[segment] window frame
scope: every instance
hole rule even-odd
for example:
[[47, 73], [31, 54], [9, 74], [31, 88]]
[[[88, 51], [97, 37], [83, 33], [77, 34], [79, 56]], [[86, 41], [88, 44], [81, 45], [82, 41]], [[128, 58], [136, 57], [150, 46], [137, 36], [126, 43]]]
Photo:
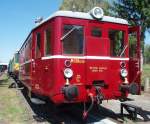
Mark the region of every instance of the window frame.
[[[25, 61], [27, 61], [31, 59], [31, 55], [32, 47], [32, 35], [30, 35], [27, 40], [24, 51], [25, 51]], [[27, 52], [28, 52], [28, 53], [27, 54]]]
[[[49, 25], [49, 26], [44, 29], [44, 56], [48, 56], [52, 55], [52, 26]], [[47, 47], [47, 36], [46, 35], [47, 33], [45, 32], [50, 31], [50, 40], [49, 38], [50, 49], [48, 50], [50, 50], [48, 54], [46, 53], [47, 51], [46, 52], [47, 48], [46, 45]]]
[[[137, 32], [133, 32], [128, 34], [128, 42], [129, 42], [129, 58], [137, 58], [138, 56], [137, 54], [138, 52], [137, 52], [137, 43], [138, 43], [137, 36], [138, 35]], [[130, 37], [132, 36], [132, 37], [134, 37], [136, 41], [135, 41], [135, 44], [134, 43], [130, 43]], [[132, 45], [133, 45], [133, 48]], [[133, 50], [130, 50], [133, 49]], [[130, 36], [130, 35], [132, 35]], [[132, 47], [132, 48], [131, 48]]]
[[82, 26], [83, 32], [83, 46], [82, 53], [80, 54], [68, 54], [64, 53], [63, 40], [61, 40], [61, 46], [62, 50], [61, 51], [62, 55], [70, 56], [74, 55], [72, 56], [84, 56], [86, 52], [85, 51], [85, 38], [86, 40], [85, 33], [85, 28], [86, 26], [81, 24], [75, 23], [62, 23], [61, 32], [61, 38], [64, 34], [64, 27], [65, 25], [69, 25]]
[[[37, 32], [35, 35], [36, 37], [35, 44], [35, 59], [41, 58], [42, 56], [42, 50], [41, 52], [42, 43], [41, 45], [42, 40], [42, 36], [41, 32]], [[37, 54], [37, 39], [38, 37], [37, 36], [40, 35], [40, 46], [39, 50], [40, 54], [38, 58]]]
[[[107, 29], [107, 36], [109, 40], [109, 50], [107, 51], [109, 51], [108, 55], [111, 57], [118, 58], [123, 58], [128, 57], [128, 55], [127, 51], [130, 51], [128, 50], [129, 48], [129, 44], [127, 38], [126, 40], [127, 35], [127, 31], [122, 27], [123, 28], [119, 27], [121, 28], [115, 28], [111, 26], [110, 25]], [[124, 53], [126, 54], [123, 56], [118, 55], [118, 56], [111, 55], [111, 48], [110, 50], [111, 46], [111, 42], [109, 36], [109, 31], [111, 30], [120, 31], [124, 32], [124, 35], [123, 40], [124, 38], [123, 45], [123, 49], [125, 45], [126, 46], [127, 44], [127, 47]], [[119, 26], [121, 26], [120, 24]], [[117, 23], [117, 25], [118, 25], [118, 24]]]
[[[90, 36], [94, 38], [98, 38], [99, 39], [103, 37], [103, 32], [102, 27], [101, 27], [98, 25], [93, 26], [95, 25], [91, 26], [90, 31]], [[95, 29], [99, 29], [99, 30], [101, 34], [102, 35], [98, 36], [93, 35], [94, 28]]]

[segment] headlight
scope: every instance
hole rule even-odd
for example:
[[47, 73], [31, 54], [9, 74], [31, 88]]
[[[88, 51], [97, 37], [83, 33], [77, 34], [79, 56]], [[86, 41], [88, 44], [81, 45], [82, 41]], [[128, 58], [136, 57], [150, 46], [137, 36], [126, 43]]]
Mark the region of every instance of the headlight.
[[90, 12], [93, 17], [97, 19], [101, 19], [103, 17], [104, 13], [102, 8], [98, 7], [94, 7]]
[[71, 60], [65, 60], [65, 62], [64, 63], [66, 67], [70, 67], [71, 65]]
[[126, 77], [128, 74], [127, 70], [125, 69], [121, 69], [121, 75], [122, 77]]
[[121, 68], [125, 68], [126, 67], [126, 63], [124, 62], [120, 62], [120, 66]]
[[70, 68], [66, 68], [64, 71], [64, 76], [67, 78], [71, 78], [73, 76], [73, 72]]

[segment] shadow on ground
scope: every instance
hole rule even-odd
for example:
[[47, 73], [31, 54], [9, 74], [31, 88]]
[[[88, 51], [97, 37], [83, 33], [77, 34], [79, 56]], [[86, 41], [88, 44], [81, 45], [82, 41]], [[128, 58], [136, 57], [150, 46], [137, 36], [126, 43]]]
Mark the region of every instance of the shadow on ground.
[[[136, 115], [138, 115], [137, 118], [131, 117], [134, 115], [127, 113], [129, 114], [123, 114], [125, 115], [121, 116], [122, 119], [127, 118], [131, 120], [132, 120], [137, 123], [138, 122], [150, 122], [150, 111], [142, 110], [141, 112]], [[139, 118], [139, 116], [140, 116], [140, 117]]]
[[84, 120], [82, 119], [83, 105], [80, 104], [76, 105], [71, 104], [68, 108], [68, 105], [57, 106], [57, 107], [55, 106], [50, 102], [44, 105], [36, 105], [32, 103], [27, 95], [27, 94], [26, 90], [22, 90], [23, 95], [27, 101], [35, 115], [33, 115], [34, 120], [36, 120], [38, 122], [48, 122], [52, 124], [64, 124], [62, 123], [69, 124], [83, 124], [97, 122], [102, 120], [106, 118], [111, 118], [116, 121], [118, 120], [118, 115], [117, 115], [112, 111], [101, 106], [97, 107], [94, 107], [92, 111], [89, 114], [86, 120]]

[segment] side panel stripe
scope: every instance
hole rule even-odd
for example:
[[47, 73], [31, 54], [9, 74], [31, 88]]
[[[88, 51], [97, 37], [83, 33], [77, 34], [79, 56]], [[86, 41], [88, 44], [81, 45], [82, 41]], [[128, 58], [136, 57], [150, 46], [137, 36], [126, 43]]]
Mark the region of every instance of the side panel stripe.
[[129, 60], [129, 58], [117, 58], [113, 57], [101, 56], [65, 56], [59, 55], [56, 55], [52, 56], [42, 57], [42, 60], [51, 59], [62, 59], [60, 58], [69, 59], [91, 59], [104, 60]]

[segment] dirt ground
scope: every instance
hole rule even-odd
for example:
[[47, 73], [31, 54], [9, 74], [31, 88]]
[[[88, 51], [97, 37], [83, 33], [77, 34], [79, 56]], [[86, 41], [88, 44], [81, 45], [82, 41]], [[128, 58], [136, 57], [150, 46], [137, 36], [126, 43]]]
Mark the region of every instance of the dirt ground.
[[0, 76], [0, 124], [28, 124], [29, 121], [30, 123], [30, 114], [29, 116], [28, 111], [25, 105], [23, 104], [21, 99], [19, 95], [18, 94], [18, 90], [14, 88], [10, 88], [10, 84], [14, 82], [12, 79], [8, 78], [6, 74], [4, 74]]

